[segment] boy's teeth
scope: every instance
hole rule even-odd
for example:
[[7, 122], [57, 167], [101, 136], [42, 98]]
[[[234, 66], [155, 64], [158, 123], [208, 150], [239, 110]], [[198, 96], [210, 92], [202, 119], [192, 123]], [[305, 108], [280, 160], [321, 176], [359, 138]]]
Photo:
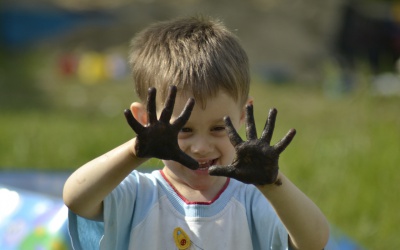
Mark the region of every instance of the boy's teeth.
[[213, 161], [211, 159], [210, 161], [200, 162], [199, 163], [199, 168], [206, 168], [210, 166], [210, 164], [211, 166]]

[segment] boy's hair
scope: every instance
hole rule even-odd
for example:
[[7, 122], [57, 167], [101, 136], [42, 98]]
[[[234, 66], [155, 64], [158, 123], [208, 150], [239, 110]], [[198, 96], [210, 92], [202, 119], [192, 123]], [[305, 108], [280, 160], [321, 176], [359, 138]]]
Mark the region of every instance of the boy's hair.
[[148, 87], [157, 87], [158, 98], [163, 104], [167, 96], [169, 85], [176, 85], [179, 91], [192, 93], [197, 103], [205, 109], [207, 99], [215, 96], [219, 90], [223, 90], [236, 101], [244, 105], [248, 97], [250, 79], [248, 58], [246, 53], [239, 43], [237, 37], [226, 28], [220, 21], [202, 17], [190, 17], [155, 23], [136, 35], [132, 41], [129, 61], [131, 65], [135, 86], [136, 93], [143, 103], [147, 98]]

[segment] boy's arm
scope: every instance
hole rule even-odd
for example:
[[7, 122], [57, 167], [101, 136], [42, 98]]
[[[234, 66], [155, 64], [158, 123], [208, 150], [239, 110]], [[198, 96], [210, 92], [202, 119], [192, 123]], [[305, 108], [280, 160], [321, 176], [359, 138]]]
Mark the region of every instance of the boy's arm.
[[280, 179], [281, 185], [269, 184], [257, 187], [270, 202], [289, 233], [291, 249], [315, 249], [320, 250], [324, 248], [328, 241], [329, 237], [329, 226], [325, 217], [319, 208], [299, 189], [286, 177], [280, 172], [277, 177]]
[[234, 178], [245, 183], [256, 185], [259, 189], [270, 202], [289, 233], [291, 247], [295, 249], [323, 249], [328, 240], [329, 231], [329, 227], [324, 215], [315, 204], [279, 171], [278, 162], [280, 155], [290, 143], [295, 135], [296, 131], [294, 129], [290, 130], [286, 136], [276, 144], [272, 146], [270, 144], [275, 124], [277, 111], [274, 109], [270, 110], [267, 122], [260, 139], [258, 139], [253, 116], [253, 106], [249, 104], [246, 108], [246, 131], [247, 141], [242, 140], [230, 121], [229, 117], [225, 117], [226, 129], [230, 139], [236, 151], [236, 155], [231, 165], [225, 166], [212, 166], [209, 170], [210, 174]]
[[134, 146], [136, 138], [131, 140], [108, 152], [101, 156], [87, 163], [75, 171], [67, 180], [64, 186], [63, 195], [64, 202], [69, 209], [81, 216], [89, 219], [98, 220], [102, 220], [103, 204], [104, 199], [127, 175], [141, 164], [146, 161], [146, 158], [140, 158], [136, 157], [132, 150]]
[[97, 220], [102, 220], [103, 204], [104, 198], [131, 172], [149, 158], [154, 157], [166, 160], [174, 160], [192, 169], [198, 168], [198, 163], [193, 159], [180, 150], [177, 140], [178, 133], [189, 118], [194, 105], [194, 99], [189, 99], [180, 116], [170, 125], [170, 121], [172, 114], [177, 90], [175, 86], [171, 86], [167, 100], [159, 120], [157, 119], [156, 104], [156, 89], [150, 88], [147, 102], [148, 124], [144, 126], [137, 121], [133, 116], [130, 110], [125, 110], [125, 115], [128, 122], [132, 129], [136, 132], [137, 136], [133, 139], [103, 155], [87, 163], [74, 172], [67, 180], [64, 186], [63, 196], [64, 202], [73, 212], [85, 218]]

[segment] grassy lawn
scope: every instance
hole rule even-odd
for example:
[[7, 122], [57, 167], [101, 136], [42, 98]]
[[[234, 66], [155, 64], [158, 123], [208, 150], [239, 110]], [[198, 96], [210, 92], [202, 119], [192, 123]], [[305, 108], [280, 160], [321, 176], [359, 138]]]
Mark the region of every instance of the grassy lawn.
[[[270, 107], [275, 107], [279, 110], [273, 142], [279, 140], [292, 127], [297, 129], [297, 134], [293, 142], [281, 156], [281, 169], [287, 176], [319, 205], [330, 221], [334, 225], [368, 249], [395, 249], [400, 246], [400, 239], [397, 235], [397, 225], [400, 220], [400, 201], [398, 193], [400, 153], [400, 98], [390, 98], [374, 97], [370, 95], [367, 88], [362, 88], [351, 94], [335, 98], [328, 98], [319, 88], [294, 85], [277, 85], [254, 83], [251, 93], [255, 100], [255, 116], [260, 134]], [[134, 99], [132, 86], [125, 80], [119, 84], [79, 85], [72, 80], [62, 83], [56, 82], [56, 77], [50, 74], [43, 78], [39, 88], [44, 89], [46, 102], [36, 106], [17, 98], [25, 98], [28, 94], [20, 96], [15, 92], [8, 97], [10, 102], [20, 102], [20, 108], [0, 107], [0, 166], [5, 169], [28, 169], [73, 170], [93, 158], [131, 138], [134, 134], [126, 123], [122, 112]], [[154, 166], [160, 163], [157, 159], [146, 164]]]

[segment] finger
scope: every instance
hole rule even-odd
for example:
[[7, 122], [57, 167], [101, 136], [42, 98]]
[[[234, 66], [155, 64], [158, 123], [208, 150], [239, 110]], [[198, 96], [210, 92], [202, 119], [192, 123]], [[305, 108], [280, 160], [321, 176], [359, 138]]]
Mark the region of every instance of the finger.
[[270, 145], [274, 129], [275, 125], [276, 118], [277, 114], [277, 110], [275, 108], [271, 108], [269, 112], [268, 118], [265, 125], [263, 132], [260, 139], [265, 141], [268, 145]]
[[285, 136], [284, 138], [280, 140], [280, 141], [273, 146], [278, 154], [282, 153], [291, 142], [293, 139], [296, 133], [296, 131], [295, 129], [291, 129]]
[[199, 166], [198, 162], [188, 155], [181, 151], [177, 156], [177, 159], [174, 160], [185, 166], [189, 168], [190, 169], [195, 170], [199, 168]]
[[236, 177], [235, 170], [234, 166], [230, 165], [226, 166], [213, 165], [215, 166], [211, 166], [208, 171], [209, 175], [216, 176], [223, 176], [227, 177], [234, 178]]
[[189, 98], [182, 112], [179, 116], [172, 124], [174, 126], [179, 128], [179, 129], [183, 127], [189, 119], [195, 104], [195, 100], [193, 98]]
[[130, 126], [135, 132], [137, 134], [141, 133], [143, 129], [143, 127], [134, 117], [130, 109], [125, 109], [124, 112], [125, 117], [127, 121]]
[[170, 86], [168, 95], [164, 108], [162, 112], [159, 120], [166, 123], [169, 123], [170, 120], [173, 112], [176, 96], [177, 90], [176, 86]]
[[225, 129], [227, 132], [229, 138], [231, 142], [234, 147], [240, 143], [244, 142], [243, 141], [240, 136], [237, 132], [233, 125], [229, 116], [225, 116], [224, 119], [225, 125], [226, 125]]
[[147, 106], [148, 123], [151, 124], [153, 124], [157, 122], [157, 118], [156, 103], [156, 89], [153, 87], [152, 87], [148, 89]]
[[249, 104], [251, 105], [246, 105], [246, 136], [248, 140], [257, 139], [257, 133], [255, 124], [254, 119], [253, 109], [253, 105]]

